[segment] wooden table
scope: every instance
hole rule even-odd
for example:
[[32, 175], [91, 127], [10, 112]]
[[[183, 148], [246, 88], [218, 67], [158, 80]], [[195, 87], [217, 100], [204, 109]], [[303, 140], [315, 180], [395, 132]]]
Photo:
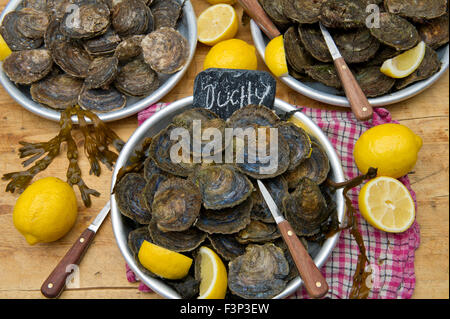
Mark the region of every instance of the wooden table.
[[[421, 246], [416, 252], [416, 267], [417, 285], [413, 298], [449, 298], [449, 76], [448, 71], [436, 84], [418, 96], [401, 103], [388, 107], [393, 117], [422, 137], [424, 142], [414, 173], [410, 176], [418, 201], [417, 219], [421, 228]], [[111, 172], [104, 168], [101, 177], [88, 176], [88, 160], [81, 153], [80, 164], [85, 182], [103, 194], [98, 198], [94, 198], [92, 208], [84, 208], [78, 192], [79, 216], [75, 226], [68, 234], [57, 242], [30, 246], [13, 226], [12, 211], [18, 195], [0, 192], [0, 298], [42, 298], [40, 291], [41, 284], [84, 229], [108, 200]], [[116, 244], [109, 216], [95, 238], [80, 267], [80, 288], [68, 289], [61, 298], [160, 298], [155, 294], [142, 293], [137, 290], [137, 284], [131, 284], [126, 280], [124, 260]], [[58, 133], [58, 124], [41, 118], [23, 109], [1, 87], [0, 92], [0, 174], [22, 170], [17, 154], [20, 141], [36, 142], [49, 140]], [[163, 101], [169, 102], [192, 95], [193, 79], [202, 70], [203, 60], [209, 48], [199, 43], [194, 60], [184, 78]], [[330, 107], [302, 96], [278, 81], [277, 97], [293, 104], [324, 108]], [[136, 116], [109, 124], [125, 142], [137, 127]], [[55, 176], [65, 180], [67, 165], [66, 156], [61, 156], [44, 172], [37, 177]], [[249, 25], [241, 25], [237, 37], [252, 44]], [[204, 0], [192, 0], [197, 15], [210, 5]], [[259, 57], [259, 70], [268, 70]], [[0, 189], [5, 190], [6, 182], [0, 181]], [[1, 10], [8, 0], [0, 0]], [[76, 138], [82, 144], [81, 134], [77, 133]], [[239, 16], [243, 13], [240, 7], [236, 6]]]

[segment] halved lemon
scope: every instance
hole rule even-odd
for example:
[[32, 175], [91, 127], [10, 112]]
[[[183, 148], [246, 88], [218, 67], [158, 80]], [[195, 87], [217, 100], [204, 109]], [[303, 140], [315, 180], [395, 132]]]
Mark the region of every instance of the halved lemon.
[[275, 76], [280, 77], [288, 74], [288, 69], [285, 52], [283, 40], [283, 36], [280, 35], [269, 42], [265, 50], [265, 60], [266, 64], [270, 70]]
[[201, 43], [212, 46], [222, 41], [234, 38], [238, 30], [238, 18], [235, 10], [230, 4], [218, 4], [210, 7], [201, 13], [197, 20], [198, 30], [198, 39]]
[[167, 279], [180, 279], [185, 277], [188, 273], [193, 261], [192, 259], [184, 255], [153, 244], [147, 241], [144, 241], [139, 250], [138, 255], [138, 259], [143, 266], [155, 274]]
[[362, 215], [370, 224], [376, 228], [387, 232], [396, 233], [404, 232], [413, 224], [415, 217], [415, 204], [407, 188], [401, 182], [394, 178], [382, 176], [371, 180], [364, 185], [360, 192], [358, 199], [360, 211]]
[[422, 40], [417, 46], [393, 58], [386, 60], [381, 67], [380, 71], [386, 75], [393, 78], [402, 78], [406, 77], [411, 74], [419, 67], [423, 60], [425, 55], [426, 47], [425, 43]]
[[201, 278], [199, 290], [200, 294], [199, 299], [224, 299], [226, 294], [227, 286], [227, 272], [225, 266], [220, 258], [214, 251], [207, 247], [204, 246], [199, 249], [200, 265], [200, 278]]
[[2, 36], [0, 34], [0, 61], [2, 61], [8, 57], [12, 52], [8, 45]]

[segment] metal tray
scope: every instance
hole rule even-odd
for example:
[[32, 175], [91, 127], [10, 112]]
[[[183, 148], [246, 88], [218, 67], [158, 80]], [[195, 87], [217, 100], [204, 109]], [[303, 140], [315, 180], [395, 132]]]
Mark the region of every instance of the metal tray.
[[[185, 1], [182, 17], [179, 22], [178, 27], [178, 31], [188, 40], [190, 53], [186, 64], [183, 69], [176, 73], [171, 75], [159, 75], [161, 83], [159, 88], [148, 96], [141, 98], [131, 97], [127, 96], [127, 103], [124, 108], [110, 112], [104, 113], [97, 113], [102, 121], [107, 122], [117, 120], [128, 117], [137, 113], [152, 104], [157, 102], [170, 92], [181, 79], [187, 70], [193, 58], [197, 44], [197, 25], [195, 13], [190, 1]], [[35, 114], [50, 120], [59, 121], [60, 117], [60, 112], [41, 105], [33, 101], [29, 92], [29, 86], [18, 86], [9, 80], [2, 68], [0, 63], [0, 82], [14, 100], [28, 110]], [[0, 21], [3, 21], [4, 16], [9, 12], [14, 10], [20, 4], [22, 0], [11, 0], [7, 5], [0, 16]], [[75, 116], [71, 119], [76, 123], [79, 122]], [[181, 0], [176, 0], [180, 3], [184, 2]]]
[[[369, 98], [369, 103], [373, 106], [384, 106], [402, 101], [412, 97], [420, 93], [429, 87], [441, 77], [449, 67], [449, 44], [440, 48], [437, 52], [442, 64], [440, 71], [429, 78], [415, 83], [401, 90], [375, 98]], [[317, 82], [301, 82], [290, 76], [285, 76], [278, 78], [284, 83], [295, 91], [312, 99], [325, 103], [338, 106], [346, 107], [350, 107], [346, 97], [338, 94], [337, 90]], [[269, 40], [252, 19], [251, 21], [251, 30], [253, 41], [260, 55], [264, 61], [265, 49]]]
[[[146, 121], [135, 131], [126, 144], [120, 154], [115, 166], [112, 179], [111, 192], [115, 184], [116, 177], [121, 167], [129, 165], [129, 158], [133, 154], [135, 149], [140, 146], [145, 137], [151, 137], [167, 126], [174, 116], [193, 106], [193, 97], [187, 97], [173, 103], [159, 111]], [[121, 214], [116, 201], [114, 193], [111, 196], [111, 216], [113, 229], [116, 240], [120, 250], [126, 262], [141, 281], [161, 296], [172, 299], [180, 297], [177, 292], [167, 285], [161, 280], [149, 277], [139, 270], [127, 243], [128, 233], [136, 226], [131, 220]], [[326, 151], [330, 161], [331, 167], [331, 178], [337, 182], [341, 182], [345, 180], [341, 163], [332, 145], [319, 127], [303, 113], [297, 112], [294, 116], [304, 124], [304, 129], [317, 138]], [[314, 261], [318, 267], [322, 266], [330, 255], [336, 244], [340, 234], [338, 233], [326, 240], [322, 246], [317, 245], [312, 254]], [[299, 276], [290, 282], [283, 292], [282, 292], [274, 298], [284, 298], [292, 294], [303, 283]], [[334, 200], [336, 201], [339, 220], [342, 224], [344, 217], [345, 204], [341, 188], [334, 195]], [[291, 111], [295, 109], [293, 106], [276, 98], [274, 106], [275, 111], [279, 113], [283, 113]]]

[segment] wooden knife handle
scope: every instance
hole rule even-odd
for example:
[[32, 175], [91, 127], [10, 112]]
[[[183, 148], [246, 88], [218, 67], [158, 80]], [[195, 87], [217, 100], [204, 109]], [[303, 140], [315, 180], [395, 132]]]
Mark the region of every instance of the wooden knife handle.
[[327, 282], [307, 251], [295, 233], [289, 222], [286, 220], [278, 224], [279, 229], [290, 252], [293, 260], [303, 281], [308, 294], [313, 298], [321, 298], [327, 293], [329, 288]]
[[280, 32], [275, 25], [267, 15], [257, 0], [238, 0], [238, 1], [245, 11], [255, 22], [271, 40], [272, 39], [282, 34]]
[[342, 83], [346, 95], [348, 99], [353, 112], [358, 120], [363, 121], [372, 119], [373, 114], [373, 110], [366, 97], [348, 66], [342, 57], [334, 61], [337, 71]]
[[50, 298], [55, 298], [59, 296], [64, 289], [66, 282], [67, 277], [70, 275], [73, 269], [70, 265], [79, 265], [80, 262], [84, 254], [95, 236], [95, 232], [88, 229], [86, 229], [58, 264], [53, 271], [45, 281], [41, 287], [41, 292], [45, 297]]

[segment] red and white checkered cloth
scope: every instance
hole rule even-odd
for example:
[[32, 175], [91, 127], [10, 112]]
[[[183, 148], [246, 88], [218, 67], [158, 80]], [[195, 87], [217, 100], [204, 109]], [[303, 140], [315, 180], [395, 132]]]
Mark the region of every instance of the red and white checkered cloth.
[[[415, 285], [414, 259], [416, 250], [420, 243], [419, 225], [415, 222], [409, 230], [400, 234], [387, 233], [376, 229], [371, 226], [357, 213], [358, 225], [363, 238], [372, 272], [371, 277], [373, 284], [368, 298], [376, 298], [390, 299], [399, 298], [411, 298]], [[351, 112], [329, 111], [304, 107], [302, 112], [311, 118], [326, 134], [333, 145], [341, 161], [346, 180], [356, 177], [359, 173], [353, 159], [353, 148], [360, 135], [368, 129], [374, 126], [386, 123], [395, 123], [386, 109], [380, 108], [375, 108], [373, 120], [366, 122], [358, 122]], [[351, 290], [359, 251], [358, 246], [348, 230], [342, 230], [338, 243], [322, 269], [330, 289], [327, 297], [334, 298], [348, 298]], [[138, 118], [139, 125], [167, 104], [158, 103], [139, 113]], [[352, 189], [348, 194], [354, 207], [358, 207], [357, 199], [360, 187]], [[409, 178], [405, 176], [399, 180], [410, 190], [413, 200], [416, 201], [415, 194], [411, 188]], [[307, 298], [308, 296], [304, 288], [300, 288], [296, 293], [288, 298]], [[130, 282], [136, 282], [135, 274], [127, 267], [127, 277]], [[152, 291], [141, 283], [139, 287], [140, 291]]]

